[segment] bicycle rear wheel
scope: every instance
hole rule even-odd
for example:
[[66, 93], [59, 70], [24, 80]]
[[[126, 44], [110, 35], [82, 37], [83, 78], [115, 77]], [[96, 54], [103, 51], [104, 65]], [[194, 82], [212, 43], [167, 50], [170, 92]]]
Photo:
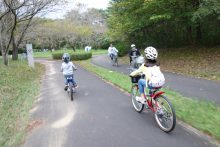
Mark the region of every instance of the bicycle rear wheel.
[[72, 81], [69, 85], [70, 93], [71, 100], [72, 102], [74, 98], [73, 97], [73, 85]]
[[131, 97], [133, 106], [136, 111], [140, 113], [141, 112], [142, 112], [144, 108], [144, 104], [141, 103], [136, 100], [136, 96], [139, 96], [138, 87], [137, 85], [133, 85], [131, 91]]
[[155, 102], [154, 107], [156, 107], [155, 118], [157, 123], [161, 130], [162, 130], [167, 133], [171, 132], [175, 127], [176, 123], [176, 118], [175, 111], [171, 103], [165, 96], [161, 95], [159, 96], [155, 99]]

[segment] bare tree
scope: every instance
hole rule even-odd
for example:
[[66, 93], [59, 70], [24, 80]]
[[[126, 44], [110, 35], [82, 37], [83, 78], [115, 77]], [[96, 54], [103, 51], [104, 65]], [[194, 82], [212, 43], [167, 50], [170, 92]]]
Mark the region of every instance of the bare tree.
[[16, 16], [18, 21], [18, 28], [16, 32], [16, 36], [13, 36], [12, 42], [13, 50], [13, 60], [17, 60], [18, 56], [18, 50], [19, 46], [22, 42], [28, 29], [32, 24], [33, 17], [40, 13], [43, 14], [41, 13], [45, 14], [53, 10], [52, 8], [60, 2], [62, 1], [58, 0], [28, 0], [26, 4], [24, 6], [17, 10]]
[[0, 47], [4, 62], [5, 65], [8, 65], [8, 54], [9, 48], [12, 42], [13, 52], [13, 59], [17, 59], [18, 55], [18, 48], [22, 41], [27, 31], [30, 26], [33, 19], [36, 15], [40, 13], [44, 13], [48, 12], [52, 10], [51, 8], [59, 2], [62, 0], [3, 0], [0, 4]]
[[17, 18], [15, 16], [16, 10], [24, 5], [24, 1], [20, 3], [16, 0], [3, 0], [5, 1], [1, 2], [1, 14], [2, 14], [0, 18], [0, 47], [4, 62], [5, 65], [8, 65], [8, 53], [10, 45], [10, 44], [12, 41], [12, 36], [13, 36], [16, 29], [17, 22]]

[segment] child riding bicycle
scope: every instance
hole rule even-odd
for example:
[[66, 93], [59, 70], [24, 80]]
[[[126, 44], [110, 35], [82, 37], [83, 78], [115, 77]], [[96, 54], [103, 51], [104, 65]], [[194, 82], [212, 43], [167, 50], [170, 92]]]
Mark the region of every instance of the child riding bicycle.
[[157, 50], [153, 47], [147, 47], [144, 52], [145, 52], [145, 63], [144, 63], [136, 70], [131, 73], [130, 76], [133, 76], [131, 77], [141, 74], [139, 73], [143, 73], [145, 75], [145, 79], [141, 79], [138, 81], [138, 85], [139, 89], [140, 97], [137, 96], [136, 99], [137, 101], [142, 103], [145, 104], [146, 102], [146, 100], [144, 96], [144, 88], [147, 87], [150, 89], [158, 88], [164, 85], [165, 81], [165, 80], [164, 76], [160, 70], [159, 62], [156, 60], [158, 56], [158, 54]]
[[135, 44], [132, 44], [131, 46], [131, 50], [129, 52], [129, 58], [130, 64], [131, 66], [132, 58], [133, 57], [137, 57], [141, 55], [140, 51], [136, 48]]
[[62, 71], [65, 79], [65, 86], [64, 90], [66, 91], [68, 88], [68, 83], [67, 79], [68, 77], [72, 77], [74, 87], [77, 87], [77, 85], [74, 79], [73, 72], [73, 71], [78, 69], [76, 67], [70, 60], [70, 55], [68, 53], [64, 53], [62, 58], [63, 62], [61, 66], [61, 73]]
[[113, 60], [113, 56], [116, 55], [117, 55], [118, 51], [111, 43], [110, 46], [108, 49], [108, 54], [111, 59], [112, 60]]

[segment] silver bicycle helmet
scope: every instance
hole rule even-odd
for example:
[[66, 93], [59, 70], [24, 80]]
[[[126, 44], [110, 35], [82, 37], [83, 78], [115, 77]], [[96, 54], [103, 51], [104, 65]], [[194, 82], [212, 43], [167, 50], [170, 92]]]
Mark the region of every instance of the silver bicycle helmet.
[[70, 55], [68, 53], [64, 53], [62, 58], [64, 62], [68, 63], [70, 60]]

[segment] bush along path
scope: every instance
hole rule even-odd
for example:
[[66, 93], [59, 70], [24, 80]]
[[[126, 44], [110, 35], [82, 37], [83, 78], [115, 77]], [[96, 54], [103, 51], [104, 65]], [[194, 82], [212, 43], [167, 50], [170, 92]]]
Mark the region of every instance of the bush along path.
[[[189, 97], [197, 99], [201, 99], [213, 102], [219, 105], [220, 105], [219, 92], [220, 88], [220, 82], [213, 81], [195, 78], [185, 76], [167, 72], [164, 72], [166, 80], [166, 88], [173, 90], [187, 97]], [[116, 71], [123, 73], [123, 74], [128, 75], [129, 73], [129, 65], [127, 64], [122, 64], [121, 66], [119, 62], [119, 67], [115, 67], [111, 65], [109, 59], [107, 55], [99, 55], [92, 58], [91, 63], [100, 66]]]
[[69, 53], [70, 55], [71, 60], [77, 61], [78, 60], [84, 60], [88, 59], [92, 57], [92, 53], [91, 52], [77, 51], [76, 52], [70, 51], [57, 51], [53, 53], [52, 54], [52, 58], [54, 59], [58, 59], [58, 60], [62, 59], [63, 53]]

